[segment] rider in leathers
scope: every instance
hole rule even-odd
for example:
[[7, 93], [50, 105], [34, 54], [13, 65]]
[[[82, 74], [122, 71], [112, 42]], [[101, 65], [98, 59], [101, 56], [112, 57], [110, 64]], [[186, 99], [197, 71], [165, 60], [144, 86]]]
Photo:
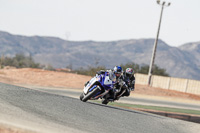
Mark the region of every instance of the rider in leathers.
[[122, 92], [122, 88], [125, 84], [125, 82], [123, 80], [123, 74], [122, 76], [123, 72], [123, 69], [119, 66], [115, 66], [113, 70], [116, 77], [116, 80], [113, 91], [113, 97], [114, 95], [113, 99], [116, 100], [118, 100], [119, 99], [121, 95], [120, 95]]
[[120, 82], [116, 83], [116, 90], [118, 90], [118, 91], [115, 97], [115, 100], [117, 100], [121, 97], [126, 96], [128, 97], [130, 94], [130, 92], [134, 90], [135, 86], [135, 78], [133, 74], [134, 74], [134, 72], [132, 68], [127, 68], [125, 72], [123, 72], [123, 76], [122, 74], [118, 79], [119, 81]]
[[126, 92], [121, 96], [129, 96], [131, 91], [133, 91], [135, 88], [135, 81], [134, 72], [132, 68], [127, 68], [125, 72], [123, 74], [123, 81], [126, 83], [127, 87]]

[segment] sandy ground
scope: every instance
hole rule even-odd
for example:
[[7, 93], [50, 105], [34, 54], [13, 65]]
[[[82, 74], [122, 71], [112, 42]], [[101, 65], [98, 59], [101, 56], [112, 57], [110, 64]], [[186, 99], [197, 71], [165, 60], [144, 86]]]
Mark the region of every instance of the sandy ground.
[[31, 131], [23, 129], [13, 126], [12, 126], [5, 124], [0, 123], [0, 133], [37, 133], [32, 131]]
[[[24, 68], [22, 69], [0, 69], [0, 82], [5, 83], [24, 86], [35, 85], [33, 86], [54, 87], [59, 87], [65, 89], [76, 89], [82, 90], [84, 83], [92, 78], [89, 76], [79, 75], [77, 74], [60, 72], [43, 70], [39, 69]], [[136, 85], [135, 89], [136, 90], [132, 92], [131, 96], [140, 97], [147, 97], [152, 98], [174, 100], [178, 101], [199, 102], [200, 98], [200, 95], [196, 95], [175, 91], [156, 88], [140, 85]], [[21, 129], [11, 128], [7, 126], [3, 125], [0, 124], [0, 133], [25, 133]]]

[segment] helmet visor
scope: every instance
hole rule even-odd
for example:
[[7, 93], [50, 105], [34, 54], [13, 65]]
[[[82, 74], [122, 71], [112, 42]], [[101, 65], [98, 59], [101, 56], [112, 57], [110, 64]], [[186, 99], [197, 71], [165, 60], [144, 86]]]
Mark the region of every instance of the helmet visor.
[[126, 75], [127, 77], [131, 77], [132, 74], [128, 73], [126, 73]]
[[115, 73], [115, 76], [118, 77], [122, 74], [120, 73]]

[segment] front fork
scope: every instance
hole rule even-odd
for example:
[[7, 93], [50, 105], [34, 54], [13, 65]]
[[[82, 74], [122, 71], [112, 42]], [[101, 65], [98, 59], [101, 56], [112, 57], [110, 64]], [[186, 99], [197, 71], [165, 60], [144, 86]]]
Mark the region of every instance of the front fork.
[[95, 99], [100, 98], [104, 98], [102, 97], [106, 96], [109, 91], [108, 90], [104, 90], [106, 91], [96, 96]]

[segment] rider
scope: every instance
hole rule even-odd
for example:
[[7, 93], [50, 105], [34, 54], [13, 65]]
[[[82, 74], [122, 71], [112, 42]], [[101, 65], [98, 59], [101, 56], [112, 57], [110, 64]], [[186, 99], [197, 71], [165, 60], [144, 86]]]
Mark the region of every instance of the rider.
[[130, 95], [130, 91], [134, 91], [135, 87], [135, 81], [134, 72], [132, 68], [127, 68], [125, 72], [123, 74], [123, 79], [128, 87], [128, 88], [124, 94], [121, 96], [129, 96]]
[[122, 73], [123, 75], [123, 70], [121, 66], [115, 66], [113, 70], [116, 77], [115, 88], [114, 86], [113, 93], [114, 93], [113, 97], [114, 95], [113, 99], [118, 99], [117, 96], [117, 94], [119, 94], [121, 90], [120, 88], [124, 85], [123, 82], [124, 84]]
[[118, 80], [122, 79], [123, 68], [122, 70], [121, 66], [115, 66], [113, 70], [117, 80]]

